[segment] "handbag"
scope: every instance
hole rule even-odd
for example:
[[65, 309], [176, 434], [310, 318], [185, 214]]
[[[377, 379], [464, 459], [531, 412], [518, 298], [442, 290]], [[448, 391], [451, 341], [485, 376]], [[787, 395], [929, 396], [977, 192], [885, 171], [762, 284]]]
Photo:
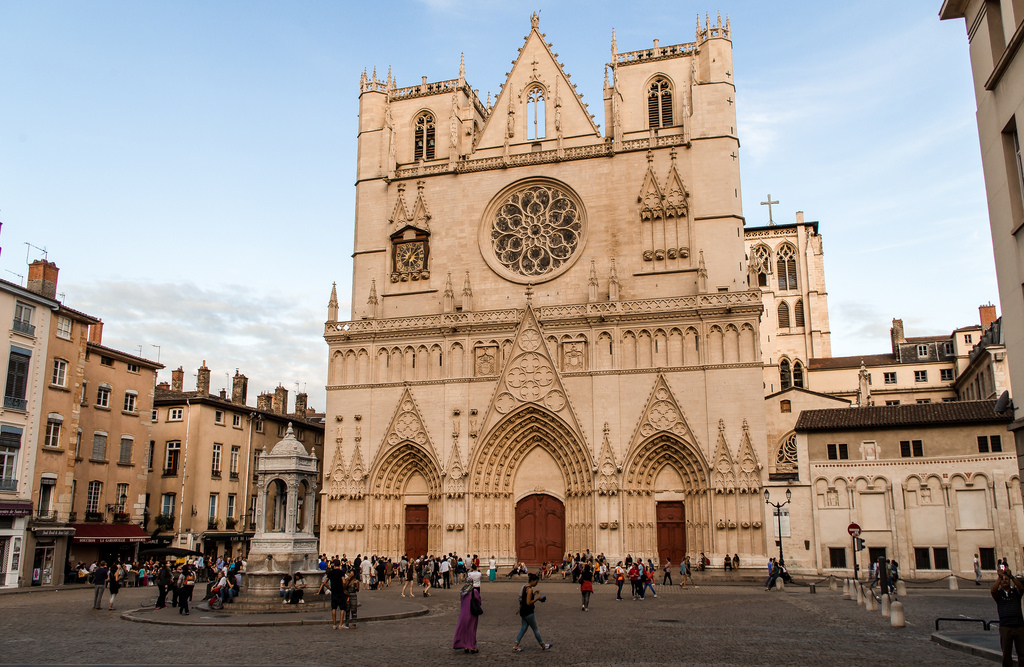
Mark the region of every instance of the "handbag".
[[472, 596], [470, 602], [470, 611], [473, 616], [479, 616], [483, 614], [482, 604], [481, 603], [476, 596]]

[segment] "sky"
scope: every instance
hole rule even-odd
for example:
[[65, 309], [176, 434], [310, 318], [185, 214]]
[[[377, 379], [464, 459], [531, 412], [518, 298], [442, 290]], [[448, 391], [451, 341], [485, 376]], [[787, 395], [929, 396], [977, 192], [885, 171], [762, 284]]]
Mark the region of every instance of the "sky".
[[189, 389], [203, 360], [212, 371], [211, 390], [228, 387], [236, 368], [249, 377], [249, 397], [282, 386], [309, 393], [310, 406], [324, 410], [327, 357], [323, 328], [332, 283], [337, 283], [342, 315], [347, 318], [350, 290], [359, 74], [391, 68], [399, 87], [456, 77], [464, 53], [467, 79], [483, 99], [498, 91], [538, 10], [540, 26], [604, 132], [602, 88], [614, 28], [619, 52], [694, 41], [697, 14], [731, 19], [744, 217], [749, 227], [768, 224], [767, 195], [771, 193], [774, 222], [792, 222], [798, 210], [819, 223], [823, 238], [833, 356], [887, 353], [892, 318], [902, 318], [909, 336], [941, 334], [978, 322], [978, 305], [998, 302], [964, 21], [938, 21], [939, 0], [695, 4], [645, 1], [396, 0], [389, 3], [234, 1], [0, 0], [0, 278], [24, 285], [28, 263], [44, 257], [60, 266], [58, 293], [66, 305], [104, 319], [104, 345], [163, 362], [162, 381], [181, 365]]

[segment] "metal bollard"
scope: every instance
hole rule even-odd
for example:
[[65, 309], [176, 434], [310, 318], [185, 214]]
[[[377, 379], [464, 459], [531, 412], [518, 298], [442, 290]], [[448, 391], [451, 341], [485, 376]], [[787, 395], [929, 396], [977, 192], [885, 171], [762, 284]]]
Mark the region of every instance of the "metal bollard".
[[905, 627], [906, 624], [903, 604], [899, 600], [892, 602], [891, 606], [890, 615], [891, 627]]
[[810, 583], [809, 586], [809, 593], [812, 594], [816, 594], [816, 583]]
[[877, 611], [877, 605], [873, 591], [867, 589], [864, 594], [865, 598], [865, 609], [870, 612]]
[[891, 599], [888, 593], [886, 593], [881, 596], [881, 615], [885, 618], [889, 618], [891, 613]]
[[959, 590], [958, 582], [957, 581], [956, 576], [951, 574], [949, 580], [949, 590]]

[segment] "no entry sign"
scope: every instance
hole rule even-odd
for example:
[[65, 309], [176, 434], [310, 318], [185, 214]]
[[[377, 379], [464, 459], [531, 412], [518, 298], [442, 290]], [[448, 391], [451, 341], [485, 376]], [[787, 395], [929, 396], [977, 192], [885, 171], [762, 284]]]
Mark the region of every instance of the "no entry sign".
[[855, 538], [860, 536], [861, 532], [861, 527], [856, 523], [851, 523], [848, 527], [848, 532], [851, 536]]

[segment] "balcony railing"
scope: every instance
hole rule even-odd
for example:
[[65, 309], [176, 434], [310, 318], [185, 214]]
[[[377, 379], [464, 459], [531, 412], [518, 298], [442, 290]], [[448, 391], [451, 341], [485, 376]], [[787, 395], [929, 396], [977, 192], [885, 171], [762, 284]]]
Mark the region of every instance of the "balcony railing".
[[230, 479], [235, 480], [239, 479], [239, 473], [236, 471], [234, 471], [229, 473]]
[[164, 468], [163, 471], [163, 476], [176, 476], [177, 474], [177, 468], [175, 467], [173, 468]]
[[221, 469], [219, 468], [211, 468], [211, 477], [220, 479], [221, 475]]
[[217, 529], [219, 523], [217, 519], [213, 518], [209, 518], [208, 521], [208, 530], [213, 530]]
[[57, 514], [55, 510], [49, 509], [37, 509], [35, 515], [35, 519], [38, 521], [52, 521], [56, 520]]
[[96, 511], [86, 511], [85, 513], [84, 520], [87, 522], [102, 522], [103, 518], [103, 513]]
[[225, 525], [226, 529], [234, 529], [236, 525], [236, 519], [234, 518], [227, 518], [225, 522]]
[[14, 478], [0, 478], [0, 491], [17, 491], [18, 480]]
[[14, 331], [31, 336], [35, 336], [35, 327], [30, 322], [22, 320], [14, 319], [12, 327]]
[[4, 396], [4, 408], [13, 409], [23, 411], [27, 410], [27, 400], [28, 399], [10, 396]]
[[113, 521], [115, 523], [127, 523], [130, 521], [131, 517], [130, 513], [126, 512], [117, 512], [114, 514]]

